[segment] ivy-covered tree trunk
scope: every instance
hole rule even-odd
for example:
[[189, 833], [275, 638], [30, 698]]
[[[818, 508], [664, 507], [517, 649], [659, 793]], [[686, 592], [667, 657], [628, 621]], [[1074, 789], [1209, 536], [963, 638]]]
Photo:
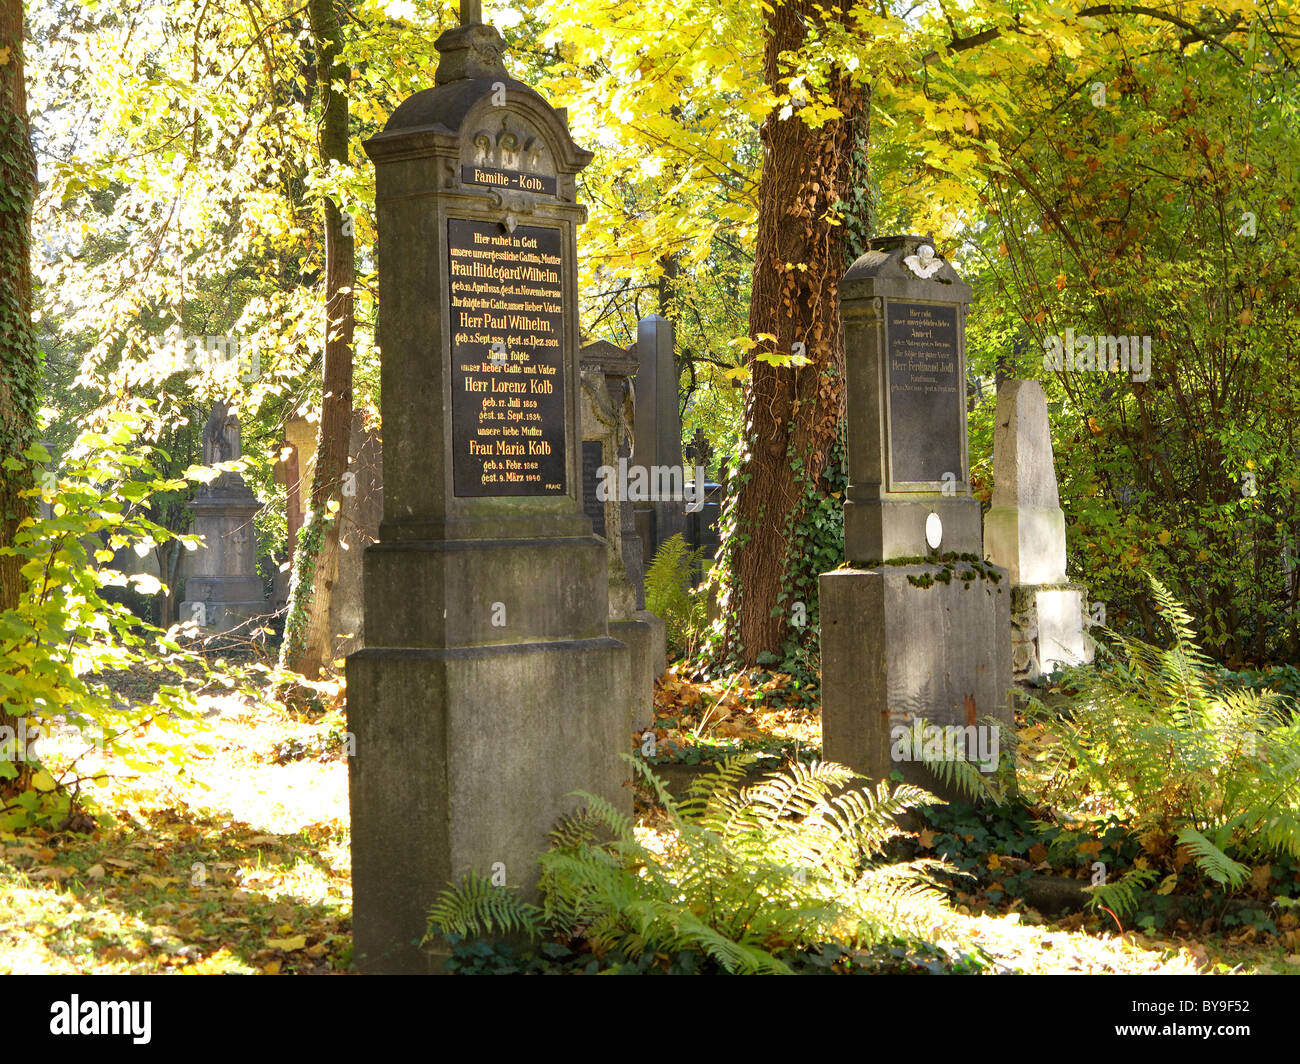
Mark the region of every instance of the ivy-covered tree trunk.
[[[751, 665], [763, 652], [778, 653], [790, 630], [792, 602], [783, 598], [795, 529], [808, 506], [816, 503], [816, 491], [835, 441], [840, 417], [843, 350], [837, 295], [846, 260], [849, 236], [841, 212], [855, 201], [851, 160], [862, 95], [848, 80], [834, 77], [827, 89], [841, 117], [813, 129], [796, 112], [785, 118], [773, 110], [760, 130], [765, 156], [759, 192], [759, 218], [748, 331], [755, 344], [750, 353], [744, 432], [726, 518], [723, 605], [727, 623], [723, 651]], [[765, 81], [779, 93], [794, 72], [780, 62], [781, 53], [800, 49], [808, 27], [825, 17], [815, 0], [793, 0], [776, 4], [768, 16], [764, 63]], [[786, 357], [806, 356], [807, 364], [795, 366], [766, 362], [762, 356]]]
[[[330, 659], [332, 636], [329, 624], [331, 590], [337, 574], [342, 481], [347, 470], [352, 408], [355, 261], [352, 228], [334, 198], [324, 200], [326, 334], [323, 365], [323, 399], [308, 517], [298, 537], [294, 563], [294, 576], [281, 655], [283, 665], [313, 680]], [[348, 64], [339, 61], [342, 39], [334, 0], [309, 0], [308, 13], [316, 60], [317, 82], [322, 103], [319, 140], [322, 165], [348, 164]]]
[[[30, 467], [21, 455], [33, 442], [40, 391], [40, 371], [31, 316], [31, 215], [36, 173], [27, 118], [23, 55], [23, 0], [0, 0], [0, 547], [11, 545], [19, 522], [31, 514], [32, 500], [19, 494], [32, 486]], [[16, 607], [22, 591], [21, 558], [0, 555], [0, 612]], [[4, 798], [27, 789], [32, 766], [18, 759], [16, 776], [0, 779], [0, 806]], [[0, 728], [15, 728], [16, 722], [0, 701]]]

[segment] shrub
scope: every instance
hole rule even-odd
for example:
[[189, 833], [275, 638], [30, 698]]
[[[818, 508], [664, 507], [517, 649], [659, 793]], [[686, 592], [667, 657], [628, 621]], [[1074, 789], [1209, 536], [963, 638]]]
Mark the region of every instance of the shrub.
[[[38, 475], [32, 495], [44, 495], [53, 508], [49, 518], [25, 518], [6, 553], [23, 557], [24, 588], [17, 608], [0, 613], [0, 831], [69, 817], [83, 781], [76, 766], [94, 748], [119, 755], [130, 767], [145, 769], [161, 763], [181, 767], [187, 749], [180, 744], [144, 739], [145, 728], [177, 733], [194, 717], [193, 698], [180, 682], [161, 684], [148, 705], [123, 704], [96, 674], [141, 665], [182, 678], [195, 659], [175, 641], [105, 594], [109, 588], [131, 588], [151, 596], [163, 587], [148, 573], [128, 576], [104, 566], [121, 546], [147, 549], [155, 542], [179, 537], [144, 517], [144, 505], [153, 493], [186, 486], [184, 480], [162, 480], [151, 458], [151, 449], [134, 441], [148, 430], [143, 415], [118, 411], [108, 415], [102, 431], [84, 431], [65, 455], [57, 474]], [[35, 738], [74, 728], [85, 750], [66, 765], [43, 765]], [[32, 463], [48, 462], [49, 454], [35, 446], [23, 456]], [[11, 455], [5, 465], [21, 461]]]
[[1174, 635], [1171, 647], [1163, 648], [1111, 632], [1113, 651], [1102, 647], [1097, 669], [1070, 671], [1069, 679], [1078, 689], [1063, 717], [1050, 712], [1036, 699], [1031, 702], [1028, 725], [1015, 736], [1020, 785], [1027, 797], [1056, 806], [1066, 817], [1094, 824], [1114, 815], [1140, 837], [1147, 853], [1169, 856], [1180, 846], [1206, 877], [1223, 886], [1239, 886], [1250, 872], [1241, 859], [1272, 854], [1300, 855], [1300, 726], [1292, 708], [1278, 692], [1237, 689], [1214, 682], [1215, 666], [1194, 642], [1190, 616], [1161, 583], [1150, 578], [1159, 613]]

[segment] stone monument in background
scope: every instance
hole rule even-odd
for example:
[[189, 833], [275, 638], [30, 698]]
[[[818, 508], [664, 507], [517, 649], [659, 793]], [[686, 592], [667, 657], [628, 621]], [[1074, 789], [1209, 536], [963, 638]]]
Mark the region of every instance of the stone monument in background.
[[848, 482], [844, 516], [846, 565], [820, 578], [824, 756], [880, 781], [897, 768], [907, 780], [946, 794], [912, 748], [913, 723], [922, 720], [937, 728], [960, 729], [966, 760], [978, 761], [992, 745], [983, 717], [1010, 724], [1010, 589], [1005, 575], [982, 561], [980, 505], [969, 489], [965, 389], [965, 312], [972, 292], [923, 237], [901, 236], [876, 239], [848, 271], [839, 290], [845, 330]]
[[1011, 610], [1013, 679], [1032, 681], [1060, 666], [1078, 665], [1092, 660], [1092, 647], [1085, 630], [1085, 585], [1070, 583], [1066, 575], [1065, 515], [1060, 507], [1046, 397], [1039, 381], [1007, 380], [998, 387], [994, 434], [994, 483], [992, 507], [985, 518], [985, 557], [1008, 572], [1012, 591]]
[[[248, 622], [268, 615], [263, 579], [257, 568], [257, 551], [254, 517], [262, 505], [237, 471], [223, 471], [212, 483], [201, 486], [190, 508], [194, 516], [192, 532], [203, 538], [203, 546], [186, 553], [181, 563], [185, 595], [177, 611], [180, 622], [193, 621], [205, 630], [220, 634], [251, 626]], [[226, 403], [217, 403], [202, 432], [202, 464], [211, 466], [241, 458], [242, 450], [239, 420]]]
[[[683, 460], [682, 431], [678, 392], [678, 370], [675, 354], [674, 328], [670, 320], [652, 313], [638, 322], [636, 348], [639, 363], [635, 381], [635, 426], [631, 462], [648, 469], [658, 466], [681, 468]], [[643, 547], [647, 567], [663, 543], [673, 535], [686, 532], [685, 502], [660, 500], [636, 503], [634, 507], [636, 524]]]
[[564, 115], [504, 70], [502, 38], [466, 4], [460, 26], [439, 36], [436, 85], [405, 100], [364, 148], [375, 163], [385, 512], [378, 541], [365, 553], [365, 648], [347, 658], [347, 719], [357, 747], [349, 763], [355, 959], [364, 972], [438, 972], [447, 944], [421, 948], [429, 906], [447, 883], [472, 872], [535, 892], [538, 856], [559, 816], [578, 807], [574, 790], [593, 792], [631, 814], [630, 771], [617, 755], [630, 748], [632, 708], [628, 648], [609, 636], [608, 553], [583, 511], [576, 232], [586, 213], [576, 200], [576, 175], [593, 157], [572, 141]]
[[616, 467], [620, 457], [627, 460], [632, 423], [632, 381], [638, 368], [635, 355], [602, 340], [580, 350], [582, 371], [583, 484], [585, 505], [596, 533], [606, 539], [609, 562], [610, 635], [627, 644], [631, 654], [634, 729], [640, 730], [653, 724], [654, 681], [666, 670], [666, 622], [646, 609], [640, 544], [630, 502], [612, 497], [602, 502], [595, 494], [600, 467]]

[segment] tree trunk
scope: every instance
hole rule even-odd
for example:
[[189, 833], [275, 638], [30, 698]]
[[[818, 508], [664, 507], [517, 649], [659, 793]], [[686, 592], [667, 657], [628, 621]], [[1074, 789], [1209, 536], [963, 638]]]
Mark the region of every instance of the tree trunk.
[[[751, 665], [762, 651], [777, 652], [790, 628], [789, 602], [780, 602], [791, 536], [809, 478], [820, 479], [839, 424], [844, 356], [837, 296], [845, 265], [849, 235], [835, 205], [852, 204], [852, 134], [860, 106], [860, 92], [838, 76], [828, 85], [832, 100], [844, 116], [812, 130], [796, 112], [783, 120], [775, 109], [763, 124], [764, 163], [759, 192], [759, 217], [748, 332], [757, 345], [750, 352], [744, 431], [726, 528], [729, 560], [724, 597], [727, 622], [723, 651]], [[766, 83], [781, 92], [781, 52], [800, 49], [807, 25], [823, 19], [814, 0], [791, 0], [777, 4], [768, 16], [764, 66]], [[757, 356], [805, 354], [810, 364], [797, 367], [772, 365]]]
[[[355, 275], [353, 235], [349, 217], [346, 225], [338, 203], [328, 197], [324, 202], [326, 335], [323, 366], [323, 399], [308, 518], [298, 538], [294, 561], [294, 576], [281, 654], [283, 665], [313, 680], [330, 660], [333, 642], [329, 624], [331, 590], [336, 577], [339, 552], [339, 515], [343, 477], [347, 470], [352, 413], [352, 344], [355, 323], [353, 289]], [[349, 135], [346, 87], [350, 72], [347, 65], [338, 61], [342, 38], [333, 0], [310, 0], [308, 12], [316, 59], [316, 73], [323, 109], [319, 142], [322, 165], [347, 164]]]
[[[21, 454], [33, 442], [42, 378], [31, 317], [32, 286], [30, 269], [31, 215], [36, 175], [27, 116], [23, 53], [23, 0], [0, 0], [0, 69], [0, 547], [11, 546], [19, 523], [32, 512], [32, 500], [19, 494], [33, 485], [31, 471]], [[21, 574], [22, 558], [0, 555], [0, 613], [18, 605], [23, 585]], [[0, 781], [0, 799], [27, 789], [31, 768], [29, 761], [17, 760], [18, 777]], [[0, 701], [0, 727], [14, 728], [16, 723]], [[23, 463], [20, 469], [5, 468], [3, 461], [12, 457]]]

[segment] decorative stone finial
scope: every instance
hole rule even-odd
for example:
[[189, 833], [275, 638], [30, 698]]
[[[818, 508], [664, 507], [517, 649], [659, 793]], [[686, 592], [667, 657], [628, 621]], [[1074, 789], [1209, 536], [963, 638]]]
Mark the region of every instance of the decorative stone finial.
[[476, 22], [445, 31], [434, 44], [441, 56], [435, 76], [435, 86], [455, 81], [482, 78], [497, 78], [505, 80], [508, 76], [503, 60], [505, 44], [495, 27]]

